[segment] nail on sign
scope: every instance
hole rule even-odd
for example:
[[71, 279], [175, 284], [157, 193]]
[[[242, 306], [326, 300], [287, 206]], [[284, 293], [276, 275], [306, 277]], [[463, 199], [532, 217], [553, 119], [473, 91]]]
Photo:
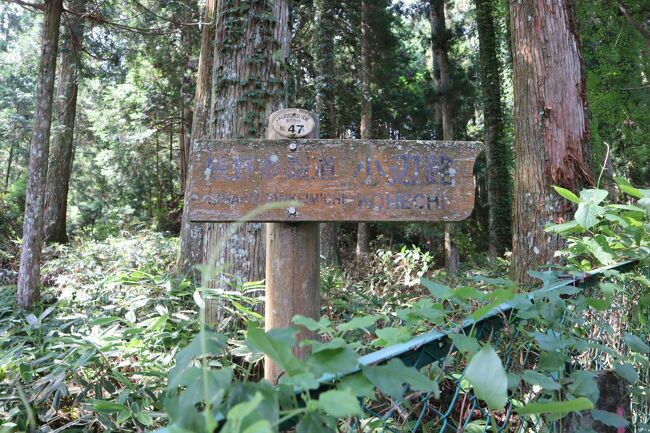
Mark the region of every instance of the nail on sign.
[[[473, 174], [474, 163], [481, 149], [480, 143], [471, 142], [401, 141], [385, 140], [227, 140], [194, 142], [191, 160], [189, 205], [191, 220], [199, 222], [235, 221], [262, 205], [282, 201], [298, 201], [301, 205], [291, 209], [272, 209], [259, 216], [258, 221], [455, 221], [468, 217], [473, 209], [475, 189]], [[279, 127], [303, 125], [303, 119], [276, 119]], [[304, 130], [296, 131], [296, 137], [314, 124], [304, 121]]]

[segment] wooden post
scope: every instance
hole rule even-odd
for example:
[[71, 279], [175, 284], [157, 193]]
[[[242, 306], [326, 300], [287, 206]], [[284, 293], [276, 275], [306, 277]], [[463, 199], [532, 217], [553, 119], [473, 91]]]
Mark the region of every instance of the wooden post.
[[[291, 321], [294, 315], [299, 314], [318, 320], [320, 316], [320, 294], [319, 277], [320, 263], [319, 240], [319, 223], [315, 222], [266, 223], [266, 290], [265, 329], [284, 328], [292, 325]], [[299, 139], [319, 138], [319, 127], [318, 118], [314, 113], [297, 109], [287, 109], [275, 112], [270, 116], [266, 135], [268, 139], [287, 139], [287, 148], [289, 152], [297, 150], [300, 143]], [[265, 356], [265, 378], [274, 384], [283, 372], [280, 367]], [[308, 353], [308, 348], [296, 348], [293, 353], [300, 358], [304, 358]], [[289, 216], [298, 215], [300, 208], [289, 207], [286, 211]], [[300, 338], [305, 338], [307, 333], [301, 333]]]

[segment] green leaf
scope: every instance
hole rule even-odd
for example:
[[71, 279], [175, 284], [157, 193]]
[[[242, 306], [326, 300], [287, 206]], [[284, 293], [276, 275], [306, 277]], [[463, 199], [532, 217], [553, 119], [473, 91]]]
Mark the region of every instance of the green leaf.
[[607, 190], [597, 189], [589, 189], [580, 191], [580, 197], [581, 201], [586, 201], [597, 205], [607, 198], [608, 194], [609, 194]]
[[339, 382], [338, 387], [340, 389], [349, 388], [356, 396], [363, 397], [371, 397], [374, 393], [374, 387], [372, 383], [361, 373], [356, 374], [344, 376]]
[[605, 208], [589, 202], [584, 202], [579, 205], [577, 210], [575, 214], [575, 219], [584, 229], [589, 229], [598, 223], [598, 218], [605, 214]]
[[634, 187], [625, 179], [619, 178], [615, 178], [615, 180], [619, 188], [620, 189], [627, 194], [632, 196], [636, 198], [641, 198], [644, 196], [643, 195], [642, 191]]
[[398, 328], [390, 327], [378, 329], [375, 332], [379, 338], [373, 341], [373, 343], [382, 347], [385, 347], [407, 341], [411, 338], [411, 334], [407, 327], [402, 327]]
[[626, 380], [631, 384], [635, 384], [639, 379], [639, 375], [635, 369], [632, 365], [625, 363], [627, 364], [616, 364], [615, 367], [616, 374]]
[[574, 203], [579, 204], [580, 202], [580, 198], [574, 194], [574, 193], [567, 189], [557, 186], [553, 186], [554, 190], [560, 195], [570, 201]]
[[572, 381], [567, 387], [570, 392], [576, 396], [581, 396], [589, 398], [592, 401], [597, 401], [599, 397], [599, 390], [595, 373], [588, 371], [578, 370], [571, 373], [570, 377]]
[[650, 346], [643, 340], [639, 337], [632, 334], [625, 333], [625, 342], [629, 347], [632, 350], [638, 353], [650, 353]]
[[115, 413], [120, 412], [125, 410], [129, 410], [125, 405], [113, 402], [111, 401], [95, 400], [91, 402], [94, 408], [97, 412], [106, 413]]
[[491, 346], [486, 345], [472, 357], [465, 371], [465, 378], [472, 384], [476, 397], [486, 402], [490, 409], [502, 409], [506, 405], [508, 397], [507, 392], [508, 380], [500, 358]]
[[[218, 355], [222, 353], [226, 345], [227, 341], [226, 337], [206, 330], [202, 334], [200, 333], [195, 336], [191, 343], [179, 352], [176, 356], [176, 365], [170, 373], [170, 376], [174, 376], [191, 364], [193, 360], [206, 355]], [[203, 344], [205, 344], [205, 354], [203, 351]], [[202, 337], [204, 341], [202, 344]]]
[[311, 411], [302, 416], [296, 427], [296, 433], [336, 433], [336, 420], [328, 416], [325, 416], [316, 411]]
[[356, 368], [358, 364], [357, 356], [354, 350], [349, 347], [340, 347], [332, 349], [324, 349], [311, 353], [307, 359], [307, 364], [314, 373], [318, 376], [326, 373], [330, 373], [334, 374], [339, 373], [344, 374]]
[[319, 382], [313, 374], [309, 372], [304, 372], [292, 376], [286, 375], [282, 375], [279, 380], [279, 383], [285, 385], [297, 388], [303, 391], [317, 389], [319, 386]]
[[452, 289], [447, 286], [434, 282], [426, 278], [422, 277], [420, 280], [421, 284], [425, 286], [433, 296], [442, 300], [447, 299], [453, 295]]
[[154, 421], [152, 417], [147, 413], [143, 412], [140, 412], [134, 415], [135, 419], [145, 426], [149, 426], [153, 424]]
[[357, 398], [348, 388], [343, 390], [333, 390], [327, 391], [321, 394], [318, 400], [319, 406], [327, 413], [337, 418], [342, 418], [357, 415], [361, 415], [362, 411]]
[[227, 421], [222, 430], [225, 433], [240, 433], [244, 425], [245, 418], [252, 414], [264, 399], [263, 395], [258, 391], [250, 400], [238, 404], [231, 408], [227, 416]]
[[603, 299], [591, 298], [587, 298], [586, 303], [597, 311], [605, 311], [611, 307], [611, 299], [607, 298]]
[[374, 325], [379, 318], [378, 316], [372, 315], [366, 316], [356, 317], [347, 322], [343, 323], [338, 326], [338, 331], [342, 333], [355, 329], [363, 329], [368, 328]]
[[280, 329], [273, 329], [266, 333], [251, 323], [249, 323], [246, 339], [246, 344], [255, 352], [261, 352], [265, 354], [275, 361], [287, 374], [292, 375], [299, 374], [305, 371], [304, 364], [293, 356], [293, 348], [296, 344], [296, 335], [298, 331], [292, 328]]
[[540, 332], [535, 332], [533, 335], [538, 344], [541, 349], [549, 351], [554, 351], [563, 349], [575, 343], [575, 340], [567, 338], [562, 338], [562, 336], [555, 335], [550, 329], [548, 335]]
[[478, 352], [481, 348], [476, 338], [472, 337], [462, 334], [449, 334], [449, 338], [451, 339], [453, 343], [458, 349], [460, 351], [467, 356], [472, 356]]
[[515, 409], [516, 412], [521, 415], [549, 413], [562, 413], [577, 412], [585, 410], [593, 409], [593, 405], [592, 401], [583, 397], [572, 400], [554, 402], [530, 403], [523, 407]]
[[329, 327], [331, 324], [330, 320], [326, 317], [322, 317], [319, 321], [317, 321], [311, 318], [300, 315], [295, 315], [292, 320], [293, 323], [298, 326], [302, 326], [307, 329], [311, 331], [321, 331]]
[[602, 423], [608, 426], [616, 428], [623, 428], [628, 426], [629, 422], [624, 418], [614, 413], [596, 409], [593, 409], [591, 412], [593, 419]]
[[561, 388], [559, 384], [554, 380], [546, 375], [531, 370], [527, 370], [523, 373], [522, 377], [524, 381], [531, 385], [536, 385], [541, 386], [544, 390], [549, 391], [559, 390]]
[[545, 231], [555, 233], [565, 233], [580, 232], [584, 230], [584, 229], [577, 221], [573, 220], [564, 223], [548, 225], [545, 229]]
[[363, 369], [363, 375], [381, 391], [390, 396], [395, 400], [400, 400], [403, 395], [403, 384], [407, 382], [413, 390], [425, 392], [433, 392], [436, 399], [439, 398], [439, 389], [437, 383], [430, 380], [414, 368], [405, 366], [401, 360], [396, 358], [389, 361], [387, 364], [378, 366], [368, 366]]

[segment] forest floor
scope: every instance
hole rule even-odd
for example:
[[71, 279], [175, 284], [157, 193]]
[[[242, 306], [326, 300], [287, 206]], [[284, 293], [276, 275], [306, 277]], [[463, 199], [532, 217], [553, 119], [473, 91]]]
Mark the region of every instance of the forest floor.
[[[166, 385], [167, 376], [177, 352], [188, 344], [200, 328], [194, 283], [174, 273], [178, 239], [149, 231], [123, 237], [110, 237], [102, 242], [84, 238], [65, 245], [48, 247], [44, 254], [42, 302], [31, 313], [15, 309], [15, 284], [0, 285], [0, 414], [0, 432], [11, 432], [11, 420], [24, 410], [26, 398], [34, 412], [30, 415], [54, 431], [73, 431], [100, 425], [126, 431], [158, 424], [164, 417], [159, 398]], [[389, 317], [398, 309], [415, 303], [428, 292], [417, 284], [420, 276], [444, 276], [444, 272], [434, 269], [434, 257], [414, 247], [394, 251], [377, 248], [363, 274], [358, 269], [352, 274], [336, 268], [322, 268], [323, 313], [334, 323], [346, 321], [355, 316], [374, 314]], [[224, 299], [225, 319], [213, 327], [230, 337], [231, 354], [242, 359], [239, 364], [259, 361], [245, 347], [243, 329], [251, 322], [263, 327], [261, 282], [239, 284], [224, 292], [213, 292], [214, 297]], [[412, 337], [410, 333], [399, 336], [396, 342]], [[5, 278], [10, 279], [16, 274], [6, 269]], [[368, 340], [373, 336], [369, 334], [361, 337]]]

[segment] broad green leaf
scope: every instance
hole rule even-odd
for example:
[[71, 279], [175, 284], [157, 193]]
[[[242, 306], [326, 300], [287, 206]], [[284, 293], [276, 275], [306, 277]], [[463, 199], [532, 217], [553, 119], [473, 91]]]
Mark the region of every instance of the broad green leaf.
[[638, 353], [650, 353], [650, 346], [643, 340], [639, 337], [631, 334], [626, 333], [624, 338], [626, 343], [630, 349]]
[[273, 329], [266, 333], [250, 322], [246, 338], [247, 345], [255, 352], [262, 352], [278, 363], [281, 368], [289, 375], [294, 375], [304, 372], [304, 366], [293, 354], [293, 348], [296, 344], [296, 338], [297, 330], [291, 328], [281, 329]]
[[593, 409], [593, 405], [592, 401], [583, 397], [582, 397], [571, 400], [555, 402], [530, 403], [523, 407], [515, 409], [516, 412], [521, 415], [549, 413], [567, 413]]
[[297, 388], [304, 391], [309, 390], [317, 389], [319, 386], [319, 382], [313, 374], [309, 372], [304, 372], [292, 376], [286, 375], [282, 375], [279, 380], [279, 383], [285, 385]]
[[481, 348], [479, 344], [477, 339], [463, 334], [448, 334], [453, 343], [458, 349], [461, 352], [467, 356], [472, 356], [478, 352]]
[[295, 325], [302, 326], [307, 329], [311, 331], [320, 331], [329, 327], [331, 324], [330, 320], [326, 317], [322, 317], [318, 322], [312, 318], [306, 317], [301, 315], [297, 315], [293, 317], [292, 321]]
[[507, 392], [508, 380], [500, 358], [491, 346], [486, 345], [472, 357], [465, 371], [465, 378], [472, 384], [476, 397], [486, 402], [489, 408], [494, 409], [502, 409], [506, 405], [508, 397]]
[[598, 218], [602, 216], [605, 212], [604, 208], [596, 204], [589, 202], [584, 202], [579, 205], [577, 210], [575, 214], [575, 219], [583, 228], [588, 229], [594, 226], [598, 223]]
[[613, 255], [610, 253], [600, 244], [594, 239], [588, 239], [583, 242], [588, 248], [589, 251], [601, 264], [606, 265], [613, 263]]
[[616, 428], [624, 428], [628, 426], [629, 422], [624, 418], [614, 413], [596, 409], [593, 409], [591, 412], [593, 419], [602, 423], [608, 426]]
[[560, 195], [570, 201], [574, 203], [579, 204], [580, 202], [580, 198], [574, 194], [574, 193], [567, 189], [557, 186], [553, 186], [554, 190]]
[[555, 335], [550, 329], [548, 335], [540, 332], [534, 332], [533, 336], [541, 349], [549, 351], [554, 351], [563, 349], [575, 343], [575, 340], [568, 338], [564, 338], [559, 335]]
[[358, 362], [356, 352], [349, 347], [339, 347], [341, 348], [319, 350], [319, 352], [311, 353], [307, 359], [307, 364], [311, 370], [317, 376], [327, 373], [346, 373], [354, 369], [358, 366]]
[[545, 229], [545, 231], [555, 233], [565, 233], [580, 232], [584, 230], [584, 229], [577, 221], [573, 220], [564, 223], [548, 225]]
[[140, 412], [134, 415], [135, 419], [145, 426], [149, 426], [153, 424], [154, 421], [152, 417], [148, 413], [144, 412]]
[[243, 430], [245, 418], [254, 413], [256, 409], [262, 402], [264, 398], [262, 394], [258, 392], [249, 400], [238, 404], [231, 408], [227, 416], [227, 421], [222, 430], [225, 433], [239, 433]]
[[613, 283], [601, 282], [598, 286], [602, 293], [608, 296], [611, 296], [620, 291], [624, 291], [624, 288], [619, 285]]
[[342, 418], [357, 415], [361, 415], [362, 411], [357, 398], [348, 388], [343, 390], [333, 390], [327, 391], [321, 394], [318, 400], [319, 406], [327, 413], [337, 418]]
[[586, 303], [597, 311], [605, 311], [611, 307], [611, 303], [612, 303], [611, 299], [607, 298], [603, 299], [591, 298], [587, 298]]
[[549, 377], [545, 375], [535, 371], [527, 370], [523, 373], [522, 377], [524, 381], [531, 385], [537, 385], [541, 386], [544, 390], [549, 391], [559, 390], [561, 387], [556, 381]]
[[301, 417], [296, 427], [296, 433], [332, 433], [336, 432], [336, 420], [331, 417], [323, 415], [317, 411], [310, 411]]
[[643, 193], [638, 189], [632, 186], [626, 179], [620, 178], [615, 178], [615, 180], [618, 186], [623, 192], [636, 198], [641, 198], [643, 197]]
[[97, 412], [108, 413], [115, 413], [127, 410], [130, 410], [125, 405], [113, 402], [111, 401], [95, 400], [91, 402], [94, 408]]
[[[205, 330], [204, 332], [196, 335], [189, 345], [176, 354], [176, 365], [170, 374], [172, 376], [189, 366], [193, 360], [201, 357], [205, 355], [220, 355], [223, 351], [226, 345], [227, 340], [225, 336]], [[205, 348], [205, 354], [203, 351]]]
[[402, 327], [398, 328], [390, 327], [377, 329], [375, 332], [379, 338], [372, 342], [378, 346], [385, 347], [407, 341], [411, 338], [411, 334], [407, 327]]
[[369, 397], [374, 395], [374, 387], [372, 383], [361, 373], [350, 375], [345, 376], [339, 381], [338, 386], [339, 389], [349, 388], [356, 396], [361, 397]]
[[447, 299], [453, 295], [452, 289], [447, 286], [434, 282], [424, 277], [420, 279], [421, 284], [425, 286], [433, 296], [442, 300]]
[[631, 384], [635, 384], [639, 379], [639, 375], [635, 369], [632, 365], [625, 363], [627, 364], [616, 364], [615, 367], [616, 374], [626, 380]]
[[588, 397], [591, 401], [597, 401], [599, 397], [599, 390], [595, 373], [590, 371], [578, 370], [571, 373], [570, 377], [572, 382], [566, 387], [570, 392], [576, 396]]
[[609, 194], [607, 190], [597, 189], [588, 189], [580, 191], [580, 197], [581, 201], [587, 201], [596, 205], [600, 204], [604, 200], [606, 199]]
[[363, 372], [364, 376], [374, 384], [381, 391], [390, 396], [395, 400], [400, 400], [403, 395], [403, 384], [407, 383], [414, 391], [433, 392], [436, 399], [439, 398], [439, 389], [437, 383], [430, 380], [414, 368], [405, 366], [401, 360], [395, 358], [391, 360], [385, 365], [364, 367]]
[[260, 419], [245, 428], [242, 433], [273, 433], [274, 431], [269, 421], [265, 419]]
[[340, 324], [337, 328], [339, 332], [343, 333], [351, 330], [358, 329], [363, 329], [368, 328], [374, 325], [379, 318], [378, 316], [372, 315], [364, 316], [356, 317], [347, 322]]

